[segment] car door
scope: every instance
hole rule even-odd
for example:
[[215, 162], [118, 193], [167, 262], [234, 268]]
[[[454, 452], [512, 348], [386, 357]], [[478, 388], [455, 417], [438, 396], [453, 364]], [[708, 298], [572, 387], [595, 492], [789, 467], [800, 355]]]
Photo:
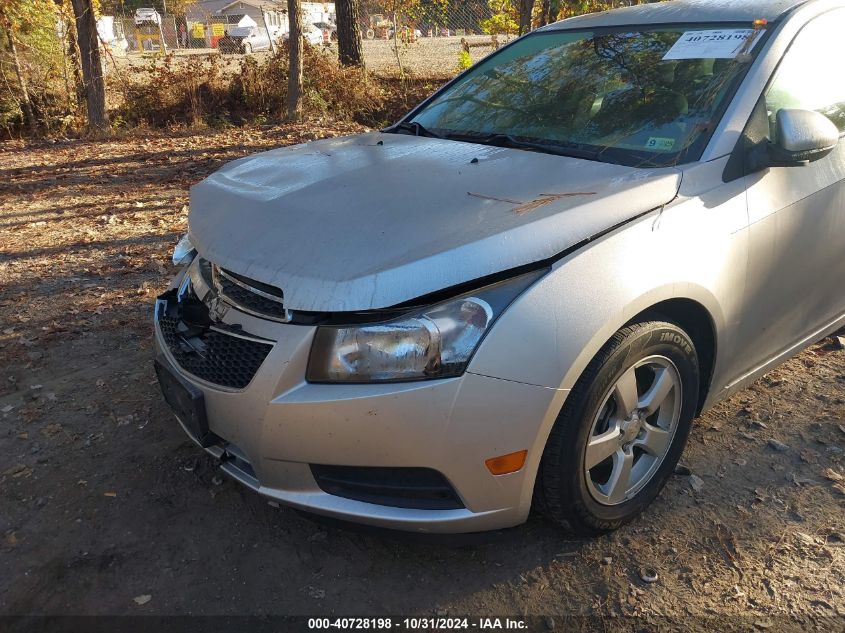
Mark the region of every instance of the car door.
[[[845, 313], [845, 144], [840, 140], [839, 146], [825, 158], [799, 167], [774, 167], [746, 176], [749, 219], [749, 261], [747, 309], [742, 328], [750, 368], [757, 367], [785, 353]], [[774, 140], [776, 115], [781, 108], [800, 108], [823, 112], [845, 133], [845, 76], [840, 65], [845, 56], [845, 9], [837, 9], [812, 20], [800, 31], [786, 52], [763, 98], [769, 125], [769, 139]]]

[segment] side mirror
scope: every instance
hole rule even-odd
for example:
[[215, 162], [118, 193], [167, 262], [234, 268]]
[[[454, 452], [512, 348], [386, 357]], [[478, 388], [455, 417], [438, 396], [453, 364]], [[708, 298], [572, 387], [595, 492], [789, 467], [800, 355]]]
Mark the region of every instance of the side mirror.
[[814, 111], [798, 109], [783, 109], [777, 112], [776, 125], [777, 141], [764, 143], [752, 150], [749, 159], [751, 170], [756, 171], [770, 167], [786, 167], [803, 166], [827, 156], [838, 145], [840, 133], [837, 127], [826, 116]]

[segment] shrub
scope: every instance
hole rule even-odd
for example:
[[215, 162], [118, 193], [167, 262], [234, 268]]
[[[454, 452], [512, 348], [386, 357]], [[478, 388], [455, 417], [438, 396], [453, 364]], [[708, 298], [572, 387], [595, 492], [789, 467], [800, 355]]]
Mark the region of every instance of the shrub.
[[[304, 73], [304, 111], [309, 115], [330, 115], [338, 119], [371, 124], [375, 116], [384, 106], [386, 95], [379, 82], [360, 69], [341, 66], [334, 57], [325, 51], [305, 44], [303, 57]], [[289, 48], [285, 41], [280, 45], [277, 53], [260, 62], [250, 58], [244, 59], [232, 82], [233, 99], [251, 116], [259, 114], [271, 117], [283, 117], [286, 108], [289, 62]]]
[[462, 48], [459, 52], [458, 70], [463, 71], [469, 69], [473, 64], [472, 58], [470, 52]]
[[[122, 95], [122, 102], [113, 114], [128, 125], [146, 124], [152, 126], [209, 124], [213, 125], [259, 119], [276, 119], [285, 117], [289, 66], [289, 51], [286, 44], [282, 44], [277, 52], [261, 61], [250, 55], [241, 59], [234, 72], [227, 75], [221, 69], [220, 56], [177, 58], [171, 55], [159, 61], [153, 60], [144, 68], [133, 71], [130, 76], [111, 80], [111, 88]], [[304, 109], [307, 115], [320, 116], [372, 125], [381, 121], [389, 94], [378, 80], [359, 69], [343, 67], [327, 53], [314, 47], [304, 46]]]
[[229, 89], [220, 71], [219, 56], [215, 55], [178, 58], [168, 54], [161, 62], [153, 58], [146, 67], [135, 71], [127, 78], [120, 81], [114, 78], [110, 79], [110, 88], [122, 94], [123, 102], [117, 109], [116, 116], [130, 125], [146, 124], [153, 126], [164, 126], [174, 124], [196, 125], [225, 115], [228, 107]]

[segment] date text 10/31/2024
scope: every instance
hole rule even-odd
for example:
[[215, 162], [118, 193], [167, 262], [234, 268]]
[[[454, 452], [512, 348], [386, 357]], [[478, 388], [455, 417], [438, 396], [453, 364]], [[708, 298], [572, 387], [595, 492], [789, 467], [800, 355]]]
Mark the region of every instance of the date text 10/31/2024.
[[377, 618], [308, 618], [308, 630], [395, 630], [399, 631], [454, 630], [527, 630], [528, 626], [526, 620], [519, 618], [500, 618], [496, 617], [470, 618], [416, 617], [400, 618], [381, 617]]

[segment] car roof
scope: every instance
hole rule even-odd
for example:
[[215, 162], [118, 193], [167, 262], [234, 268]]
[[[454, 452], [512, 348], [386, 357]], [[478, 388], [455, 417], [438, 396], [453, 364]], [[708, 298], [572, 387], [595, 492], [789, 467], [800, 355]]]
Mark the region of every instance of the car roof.
[[547, 30], [652, 24], [687, 23], [752, 22], [758, 19], [774, 21], [787, 12], [812, 0], [670, 0], [672, 1], [645, 4], [589, 14], [567, 19], [548, 26]]

